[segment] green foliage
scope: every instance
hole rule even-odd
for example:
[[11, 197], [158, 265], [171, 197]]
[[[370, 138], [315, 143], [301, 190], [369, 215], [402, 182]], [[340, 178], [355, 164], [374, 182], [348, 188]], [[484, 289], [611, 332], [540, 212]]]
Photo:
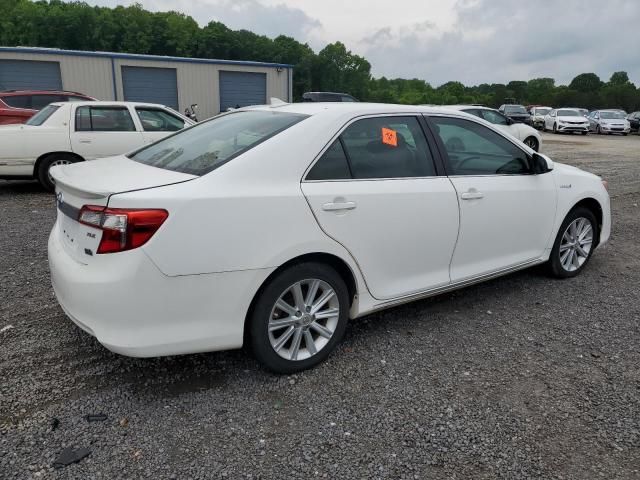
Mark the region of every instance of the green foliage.
[[0, 0], [0, 45], [36, 46], [83, 50], [108, 51], [162, 55], [287, 63], [294, 65], [293, 82], [294, 99], [299, 101], [304, 91], [333, 91], [349, 93], [361, 100], [390, 103], [415, 104], [438, 104], [477, 103], [496, 107], [512, 96], [520, 103], [593, 108], [623, 108], [628, 111], [640, 110], [640, 92], [630, 80], [626, 72], [615, 72], [606, 84], [594, 72], [577, 75], [568, 86], [556, 86], [552, 78], [538, 78], [527, 81], [514, 80], [506, 84], [485, 84], [469, 87], [453, 80], [435, 88], [422, 79], [404, 79], [372, 78], [370, 64], [366, 59], [349, 51], [341, 41], [329, 44], [317, 54], [307, 45], [283, 35], [273, 39], [244, 30], [233, 31], [220, 22], [212, 22], [201, 28], [193, 18], [177, 12], [149, 12], [138, 3], [127, 7], [95, 7], [79, 1], [65, 2], [58, 0]]

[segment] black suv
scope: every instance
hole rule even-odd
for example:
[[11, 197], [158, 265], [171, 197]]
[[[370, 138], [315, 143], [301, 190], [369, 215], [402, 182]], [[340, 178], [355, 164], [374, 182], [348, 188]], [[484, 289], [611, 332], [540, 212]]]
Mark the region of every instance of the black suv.
[[500, 106], [499, 111], [512, 120], [516, 123], [522, 123], [531, 124], [531, 115], [527, 111], [524, 106], [515, 104], [505, 104]]

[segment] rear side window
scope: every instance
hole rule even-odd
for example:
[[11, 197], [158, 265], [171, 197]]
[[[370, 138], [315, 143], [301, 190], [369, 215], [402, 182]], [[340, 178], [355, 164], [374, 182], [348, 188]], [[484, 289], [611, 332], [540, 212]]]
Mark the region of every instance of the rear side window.
[[418, 121], [415, 117], [379, 117], [359, 120], [348, 127], [341, 136], [354, 178], [359, 179], [382, 178], [399, 178], [433, 176], [436, 174], [432, 156], [421, 128]]
[[51, 103], [62, 101], [66, 100], [59, 95], [44, 94], [46, 95], [33, 95], [31, 102], [31, 108], [36, 110], [40, 110], [45, 107]]
[[351, 174], [346, 156], [342, 147], [340, 140], [336, 140], [315, 164], [309, 172], [306, 178], [308, 180], [326, 180], [351, 179]]
[[82, 131], [124, 132], [129, 132], [136, 131], [134, 124], [128, 109], [123, 107], [97, 107], [83, 106], [76, 109], [75, 122], [75, 131]]
[[500, 125], [507, 125], [508, 123], [506, 117], [500, 113], [492, 110], [481, 110], [481, 115], [478, 115], [482, 118], [493, 124]]
[[48, 120], [51, 116], [59, 107], [55, 105], [49, 105], [44, 108], [31, 117], [26, 123], [26, 125], [37, 126], [41, 125]]
[[1, 98], [4, 103], [10, 107], [14, 108], [27, 109], [32, 108], [30, 107], [31, 101], [30, 103], [31, 98], [27, 95], [16, 95], [14, 96], [7, 96]]
[[253, 110], [255, 111], [239, 111], [219, 116], [164, 139], [133, 154], [130, 158], [141, 163], [170, 170], [202, 176], [308, 117], [305, 115], [282, 112]]
[[144, 131], [151, 132], [170, 132], [180, 130], [184, 128], [184, 121], [181, 119], [163, 110], [137, 107], [136, 112], [140, 119]]
[[524, 151], [500, 135], [488, 128], [475, 122], [457, 118], [439, 117], [432, 117], [431, 119], [440, 138], [446, 150], [452, 175], [502, 175], [525, 174], [531, 173], [528, 158]]

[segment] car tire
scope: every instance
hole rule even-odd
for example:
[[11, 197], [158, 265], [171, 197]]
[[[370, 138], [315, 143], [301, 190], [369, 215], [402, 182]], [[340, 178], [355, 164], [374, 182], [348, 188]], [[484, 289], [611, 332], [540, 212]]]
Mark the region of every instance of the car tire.
[[624, 136], [625, 136], [629, 135], [626, 133], [621, 134]]
[[[275, 373], [286, 374], [304, 370], [313, 367], [326, 359], [343, 336], [347, 325], [350, 305], [348, 289], [342, 277], [332, 267], [319, 263], [301, 263], [285, 269], [272, 278], [259, 293], [250, 314], [248, 327], [251, 347], [255, 358], [264, 366]], [[330, 297], [322, 303], [324, 296]], [[324, 315], [317, 319], [316, 314]]]
[[55, 189], [55, 185], [50, 175], [49, 171], [52, 166], [64, 165], [79, 162], [78, 158], [67, 154], [52, 154], [43, 159], [38, 166], [36, 177], [39, 183], [48, 191], [53, 192]]
[[534, 136], [530, 136], [525, 139], [523, 143], [528, 146], [532, 149], [537, 152], [539, 148], [539, 144], [538, 140]]
[[583, 207], [578, 207], [571, 210], [564, 220], [557, 234], [547, 265], [548, 272], [553, 276], [560, 279], [574, 277], [582, 271], [592, 256], [596, 243], [598, 232], [596, 217], [591, 210]]
[[557, 128], [557, 124], [555, 123], [554, 122], [553, 128], [553, 132], [554, 134], [558, 134]]
[[602, 133], [601, 130], [600, 125], [597, 125], [596, 128], [596, 134], [600, 135]]
[[583, 135], [588, 135], [589, 132], [588, 131], [584, 131], [580, 133]]

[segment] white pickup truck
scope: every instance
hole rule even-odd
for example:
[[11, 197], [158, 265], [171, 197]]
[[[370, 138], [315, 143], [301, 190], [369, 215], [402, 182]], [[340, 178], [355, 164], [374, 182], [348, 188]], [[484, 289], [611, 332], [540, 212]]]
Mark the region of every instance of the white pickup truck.
[[52, 103], [33, 116], [24, 124], [0, 126], [0, 179], [32, 178], [37, 180], [48, 190], [55, 189], [48, 170], [53, 166], [123, 154], [159, 140], [177, 131], [194, 124], [192, 120], [163, 105], [131, 102], [88, 102]]

